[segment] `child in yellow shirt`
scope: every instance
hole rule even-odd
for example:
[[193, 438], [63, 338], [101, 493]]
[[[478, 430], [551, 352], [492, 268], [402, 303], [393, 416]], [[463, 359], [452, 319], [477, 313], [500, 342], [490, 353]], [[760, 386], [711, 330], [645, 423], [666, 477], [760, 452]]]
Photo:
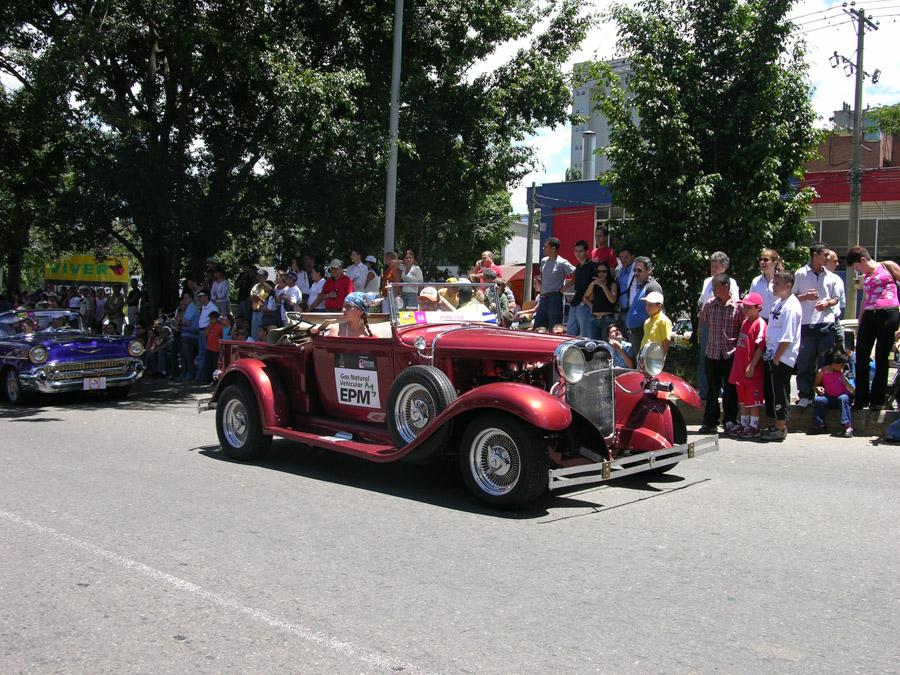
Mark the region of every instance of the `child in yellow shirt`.
[[641, 299], [646, 303], [646, 307], [649, 317], [644, 324], [643, 338], [640, 347], [641, 351], [647, 343], [653, 342], [659, 344], [666, 354], [671, 342], [672, 322], [663, 312], [664, 295], [654, 290]]

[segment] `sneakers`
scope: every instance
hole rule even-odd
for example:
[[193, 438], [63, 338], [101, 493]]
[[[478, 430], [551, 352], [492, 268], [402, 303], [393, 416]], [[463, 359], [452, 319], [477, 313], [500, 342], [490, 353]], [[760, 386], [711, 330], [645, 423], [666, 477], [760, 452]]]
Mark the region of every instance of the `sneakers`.
[[740, 431], [739, 437], [743, 439], [758, 439], [761, 434], [760, 430], [756, 427], [750, 426], [746, 426]]
[[771, 427], [761, 432], [760, 437], [761, 440], [772, 442], [777, 442], [784, 441], [787, 435], [787, 429], [780, 429], [773, 427]]
[[827, 433], [828, 430], [826, 425], [822, 424], [821, 425], [817, 424], [814, 424], [805, 432], [809, 435], [814, 435]]
[[809, 398], [803, 397], [801, 397], [797, 402], [797, 406], [801, 408], [807, 408], [812, 402]]
[[839, 437], [848, 438], [853, 438], [853, 431], [852, 427], [848, 425], [843, 427], [841, 431], [837, 434]]
[[729, 421], [725, 423], [724, 430], [725, 435], [732, 437], [739, 437], [743, 429], [743, 428], [740, 424], [734, 423]]

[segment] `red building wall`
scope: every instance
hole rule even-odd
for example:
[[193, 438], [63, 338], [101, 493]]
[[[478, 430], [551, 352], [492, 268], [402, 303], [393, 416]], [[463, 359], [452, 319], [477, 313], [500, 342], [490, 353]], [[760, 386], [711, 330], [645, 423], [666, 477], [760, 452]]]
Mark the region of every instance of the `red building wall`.
[[595, 219], [595, 207], [590, 205], [553, 209], [552, 235], [560, 239], [560, 255], [575, 264], [574, 247], [575, 242], [582, 238], [587, 242], [590, 249], [593, 245], [593, 238]]

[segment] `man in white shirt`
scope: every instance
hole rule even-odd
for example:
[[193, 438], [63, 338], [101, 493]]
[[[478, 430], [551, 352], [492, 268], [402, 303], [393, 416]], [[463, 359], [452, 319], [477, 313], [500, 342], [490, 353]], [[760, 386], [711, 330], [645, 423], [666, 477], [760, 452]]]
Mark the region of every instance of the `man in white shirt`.
[[[713, 278], [719, 274], [727, 273], [730, 264], [730, 260], [727, 254], [721, 251], [716, 251], [709, 257], [710, 271], [710, 276], [704, 280], [698, 302], [698, 308], [702, 308], [714, 296], [713, 289]], [[699, 344], [700, 348], [698, 362], [698, 390], [701, 400], [706, 400], [708, 387], [705, 371], [705, 355], [707, 344], [707, 327], [700, 325]], [[730, 297], [736, 303], [739, 298], [739, 287], [734, 277], [730, 275]]]
[[771, 311], [766, 338], [766, 349], [764, 357], [766, 372], [764, 383], [767, 416], [776, 418], [775, 425], [760, 434], [761, 441], [783, 441], [787, 434], [786, 423], [788, 415], [790, 391], [790, 381], [800, 350], [802, 308], [799, 300], [793, 293], [794, 275], [789, 270], [775, 273], [773, 281], [773, 289], [776, 299]]
[[206, 352], [207, 334], [210, 323], [210, 313], [219, 311], [217, 306], [210, 299], [206, 290], [200, 290], [197, 294], [197, 298], [200, 303], [198, 342], [198, 364], [195, 376], [195, 381], [200, 382], [204, 382], [204, 375], [206, 372]]
[[810, 405], [814, 396], [813, 387], [816, 371], [823, 364], [825, 354], [832, 348], [835, 342], [837, 331], [835, 322], [840, 300], [840, 279], [825, 268], [829, 250], [826, 244], [819, 242], [810, 246], [810, 262], [795, 273], [793, 292], [801, 303], [802, 311], [800, 352], [797, 361], [797, 385], [799, 397], [798, 405], [804, 408]]
[[846, 296], [844, 279], [837, 275], [838, 256], [835, 250], [829, 250], [825, 265], [826, 269], [837, 277], [838, 284], [839, 300], [835, 314], [836, 333], [835, 344], [845, 350], [844, 333], [841, 323], [841, 318], [846, 306]]
[[362, 260], [361, 254], [357, 250], [352, 250], [350, 254], [351, 264], [343, 272], [352, 280], [354, 291], [363, 291], [368, 273], [368, 266]]
[[292, 270], [285, 273], [285, 280], [288, 284], [281, 292], [280, 297], [281, 315], [282, 325], [287, 326], [287, 312], [299, 311], [302, 298], [302, 294], [300, 290], [296, 285], [297, 279], [297, 274]]

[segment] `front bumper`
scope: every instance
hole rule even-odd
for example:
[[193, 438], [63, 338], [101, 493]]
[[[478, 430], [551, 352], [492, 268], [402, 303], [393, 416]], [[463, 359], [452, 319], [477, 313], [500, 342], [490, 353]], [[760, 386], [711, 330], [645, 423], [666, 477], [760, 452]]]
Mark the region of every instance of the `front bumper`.
[[554, 490], [582, 484], [594, 484], [675, 464], [693, 457], [718, 450], [719, 436], [706, 436], [696, 440], [664, 449], [628, 455], [611, 461], [605, 461], [564, 468], [549, 470], [549, 489]]
[[19, 379], [23, 390], [44, 393], [54, 393], [84, 390], [84, 379], [105, 377], [106, 389], [129, 386], [142, 376], [144, 366], [139, 358], [128, 358], [124, 367], [108, 369], [90, 369], [80, 370], [66, 369], [63, 376], [55, 368], [56, 364], [47, 364], [35, 367], [28, 371], [19, 374]]

